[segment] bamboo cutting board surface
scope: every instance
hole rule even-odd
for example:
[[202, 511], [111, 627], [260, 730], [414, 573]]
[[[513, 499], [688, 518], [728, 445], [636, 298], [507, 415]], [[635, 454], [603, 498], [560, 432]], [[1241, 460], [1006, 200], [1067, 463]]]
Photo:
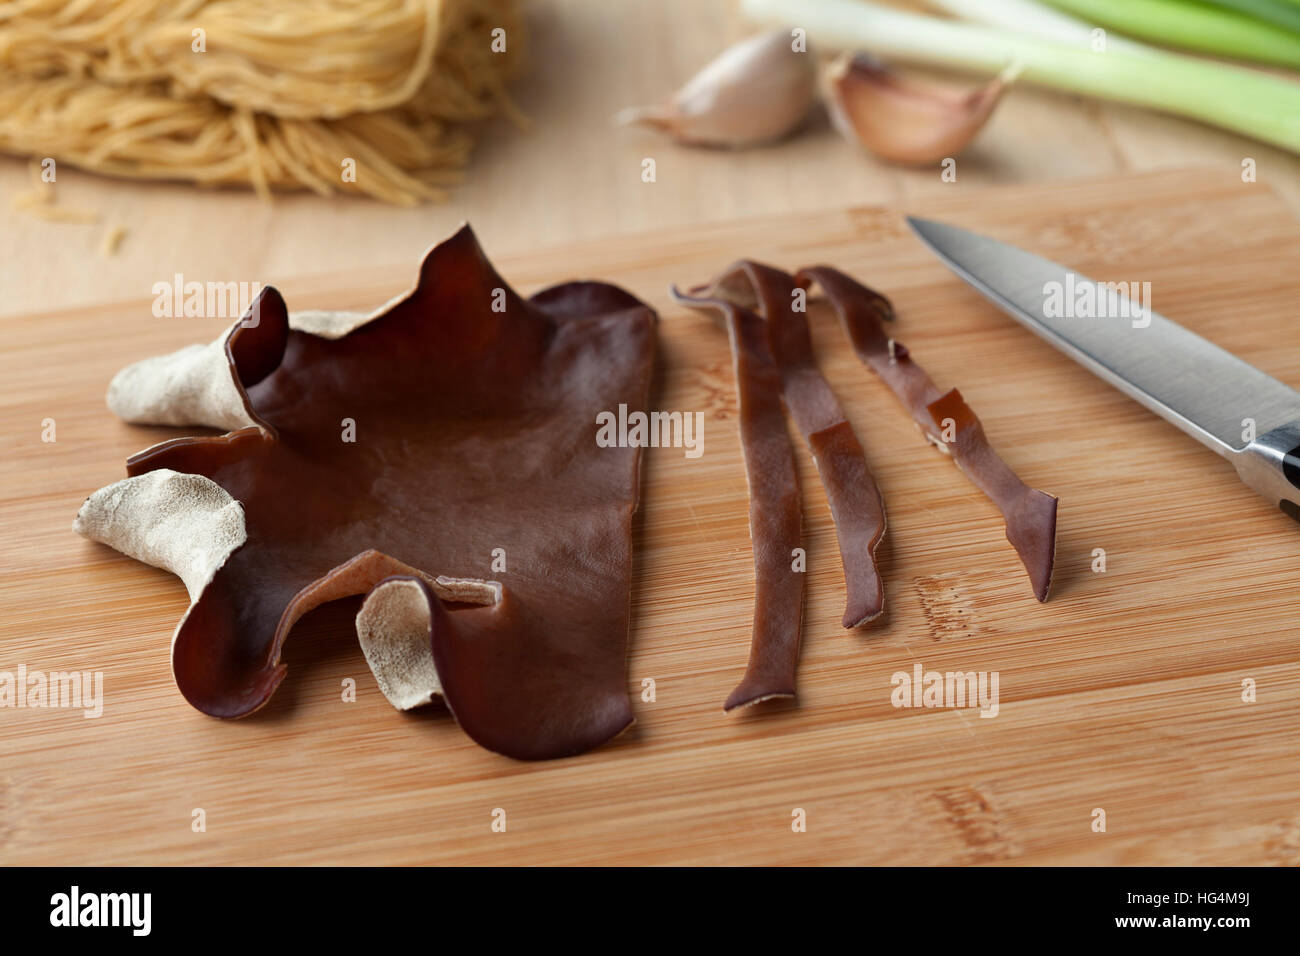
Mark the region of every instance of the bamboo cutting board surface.
[[[1300, 529], [1238, 483], [1229, 466], [1040, 342], [968, 290], [908, 234], [898, 209], [862, 208], [699, 228], [502, 258], [499, 269], [523, 293], [577, 275], [621, 283], [661, 311], [659, 366], [652, 408], [705, 413], [704, 456], [692, 461], [676, 448], [646, 450], [627, 683], [638, 723], [615, 742], [581, 757], [541, 764], [516, 763], [476, 747], [440, 706], [401, 715], [381, 698], [350, 629], [356, 601], [315, 611], [287, 641], [288, 678], [265, 710], [238, 722], [217, 722], [189, 708], [170, 679], [168, 640], [188, 601], [179, 580], [73, 535], [70, 521], [87, 493], [122, 476], [124, 458], [149, 444], [193, 430], [126, 426], [103, 407], [106, 382], [126, 362], [216, 336], [224, 320], [153, 319], [147, 301], [6, 320], [2, 334], [0, 670], [103, 670], [105, 705], [99, 720], [68, 709], [0, 709], [0, 863], [882, 863], [1300, 863], [1300, 665], [1292, 606], [1300, 567]], [[842, 630], [843, 579], [826, 502], [805, 448], [798, 443], [809, 567], [799, 699], [724, 716], [720, 705], [745, 668], [753, 603], [746, 492], [727, 339], [709, 319], [671, 304], [667, 285], [699, 282], [741, 255], [787, 267], [830, 262], [890, 295], [900, 313], [895, 332], [941, 386], [958, 385], [1003, 455], [1027, 482], [1061, 497], [1057, 569], [1051, 601], [1037, 605], [993, 507], [921, 439], [894, 397], [856, 360], [828, 309], [815, 303], [809, 314], [822, 367], [848, 411], [886, 498], [890, 529], [881, 551], [889, 613], [868, 630]], [[1151, 281], [1154, 307], [1288, 383], [1300, 384], [1300, 348], [1288, 339], [1299, 289], [1300, 226], [1266, 187], [1243, 184], [1229, 170], [963, 192], [907, 207], [1021, 244], [1103, 280]], [[929, 671], [998, 671], [1001, 711], [991, 720], [972, 710], [893, 708], [891, 676], [919, 662]], [[292, 308], [370, 309], [407, 286], [417, 263], [383, 271], [280, 283]], [[44, 418], [55, 419], [57, 442], [40, 441]], [[1256, 681], [1257, 701], [1242, 701], [1243, 679]], [[791, 830], [796, 807], [806, 812], [806, 833]], [[357, 681], [356, 702], [341, 699], [347, 677]], [[1106, 572], [1092, 571], [1095, 548], [1105, 549]], [[506, 832], [491, 829], [496, 808], [506, 811]], [[1092, 830], [1095, 809], [1106, 811], [1106, 832]], [[643, 679], [654, 679], [655, 700], [642, 700]]]

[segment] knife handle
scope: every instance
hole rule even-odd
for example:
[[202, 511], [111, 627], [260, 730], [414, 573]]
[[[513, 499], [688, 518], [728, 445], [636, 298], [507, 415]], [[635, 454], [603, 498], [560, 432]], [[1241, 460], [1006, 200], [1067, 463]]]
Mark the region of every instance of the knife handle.
[[1274, 429], [1250, 442], [1247, 446], [1233, 453], [1232, 460], [1241, 480], [1293, 519], [1300, 523], [1300, 420]]

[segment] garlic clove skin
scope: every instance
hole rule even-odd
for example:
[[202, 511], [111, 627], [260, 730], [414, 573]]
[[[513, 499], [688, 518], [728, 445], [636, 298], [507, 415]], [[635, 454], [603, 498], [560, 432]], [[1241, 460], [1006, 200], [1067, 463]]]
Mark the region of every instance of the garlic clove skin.
[[642, 125], [656, 128], [685, 144], [731, 148], [742, 148], [773, 141], [788, 135], [802, 123], [817, 96], [817, 66], [811, 50], [795, 51], [790, 31], [780, 30], [756, 35], [730, 47], [708, 64], [663, 105], [623, 110], [614, 120], [620, 125]]
[[826, 72], [826, 99], [832, 120], [843, 135], [883, 159], [906, 165], [928, 165], [956, 155], [977, 135], [1020, 70], [1014, 65], [980, 88], [966, 92], [937, 87], [905, 78], [866, 54], [846, 54], [837, 59]]

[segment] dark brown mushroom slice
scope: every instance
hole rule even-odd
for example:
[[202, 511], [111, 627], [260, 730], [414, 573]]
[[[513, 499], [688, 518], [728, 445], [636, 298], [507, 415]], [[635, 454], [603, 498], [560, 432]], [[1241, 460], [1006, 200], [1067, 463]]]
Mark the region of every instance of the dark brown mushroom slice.
[[1040, 601], [1048, 599], [1054, 562], [1057, 498], [1026, 485], [993, 450], [978, 419], [956, 390], [942, 392], [902, 345], [888, 336], [881, 322], [891, 320], [894, 314], [889, 300], [832, 267], [820, 266], [799, 270], [795, 279], [803, 288], [820, 285], [840, 319], [859, 358], [880, 377], [896, 395], [930, 441], [951, 456], [968, 478], [993, 501], [1003, 515], [1008, 539], [1017, 552], [1029, 576], [1035, 597]]
[[[417, 579], [429, 599], [429, 640], [446, 704], [466, 732], [483, 747], [523, 760], [583, 753], [618, 734], [632, 723], [625, 674], [630, 608], [632, 518], [638, 503], [640, 448], [597, 447], [597, 415], [625, 404], [630, 411], [646, 409], [653, 361], [655, 313], [631, 294], [600, 282], [565, 283], [523, 300], [494, 271], [467, 226], [426, 254], [415, 289], [345, 336], [331, 340], [288, 327], [284, 303], [272, 289], [260, 296], [258, 325], [232, 331], [226, 351], [255, 425], [226, 435], [169, 441], [130, 459], [131, 476], [166, 468], [206, 476], [242, 504], [247, 534], [192, 605], [173, 642], [173, 667], [180, 691], [196, 708], [218, 717], [240, 717], [265, 705], [285, 674], [279, 651], [295, 619], [315, 605], [395, 580]], [[456, 602], [456, 583], [485, 586], [497, 578], [496, 601]], [[504, 551], [506, 573], [492, 571], [494, 548]], [[354, 424], [355, 442], [342, 438], [345, 419]]]
[[805, 574], [794, 569], [794, 550], [800, 546], [802, 520], [794, 452], [786, 427], [781, 401], [782, 376], [771, 352], [766, 321], [750, 310], [722, 297], [695, 297], [672, 289], [675, 300], [694, 307], [717, 309], [725, 320], [733, 361], [739, 410], [739, 429], [749, 489], [749, 522], [755, 572], [755, 598], [750, 655], [745, 675], [723, 704], [726, 711], [775, 698], [793, 697], [801, 633]]
[[884, 590], [875, 555], [887, 527], [883, 498], [867, 464], [862, 446], [829, 384], [815, 362], [806, 314], [796, 299], [796, 282], [789, 273], [749, 259], [734, 264], [707, 286], [691, 290], [691, 296], [725, 299], [742, 308], [755, 308], [768, 325], [769, 342], [782, 377], [782, 397], [786, 407], [814, 457], [834, 521], [846, 585], [846, 608], [841, 622], [845, 628], [857, 627], [878, 618], [884, 609]]

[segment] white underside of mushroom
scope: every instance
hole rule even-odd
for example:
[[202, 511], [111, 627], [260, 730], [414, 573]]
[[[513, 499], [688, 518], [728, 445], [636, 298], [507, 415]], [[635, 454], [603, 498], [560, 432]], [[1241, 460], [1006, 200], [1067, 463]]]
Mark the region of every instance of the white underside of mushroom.
[[[256, 424], [252, 419], [234, 382], [225, 351], [226, 342], [237, 322], [206, 345], [191, 345], [165, 355], [150, 357], [123, 368], [111, 380], [106, 399], [109, 409], [125, 421], [135, 424], [173, 425], [201, 425], [229, 431]], [[382, 308], [374, 313], [310, 310], [289, 314], [290, 328], [328, 339], [341, 338], [378, 315]]]
[[191, 345], [169, 354], [147, 358], [124, 368], [111, 380], [106, 398], [109, 409], [125, 421], [138, 424], [181, 425], [203, 425], [228, 431], [254, 424], [233, 381], [224, 349], [229, 330], [207, 345]]
[[413, 581], [399, 579], [382, 583], [369, 593], [356, 619], [357, 634], [364, 655], [381, 690], [390, 703], [400, 711], [430, 703], [435, 695], [442, 695], [442, 686], [431, 651], [430, 630], [430, 610], [424, 590]]
[[219, 569], [247, 537], [243, 506], [212, 480], [203, 476], [160, 469], [103, 487], [86, 499], [74, 520], [73, 530], [86, 538], [107, 545], [132, 558], [178, 575], [186, 587], [191, 601], [172, 634], [172, 647], [192, 608]]
[[140, 561], [170, 571], [180, 577], [194, 603], [229, 556], [247, 537], [242, 506], [215, 482], [204, 476], [159, 469], [105, 486], [86, 499], [72, 526], [78, 534], [109, 546]]

